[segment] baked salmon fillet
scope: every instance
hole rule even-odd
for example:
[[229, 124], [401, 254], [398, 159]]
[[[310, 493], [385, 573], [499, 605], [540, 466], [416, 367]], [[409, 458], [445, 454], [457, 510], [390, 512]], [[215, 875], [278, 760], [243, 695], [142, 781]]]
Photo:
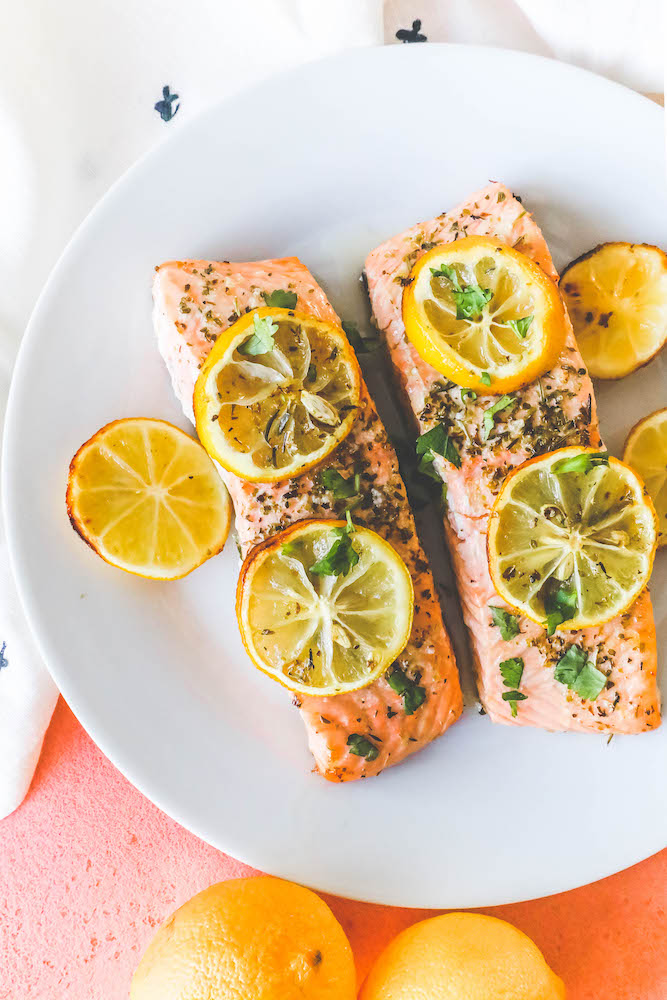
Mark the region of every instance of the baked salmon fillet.
[[[347, 781], [375, 775], [430, 743], [458, 718], [463, 706], [457, 668], [429, 567], [419, 540], [393, 448], [366, 387], [362, 385], [360, 412], [350, 433], [320, 467], [283, 482], [271, 484], [248, 483], [226, 471], [222, 472], [233, 501], [241, 553], [244, 557], [257, 543], [303, 518], [343, 518], [347, 501], [338, 499], [320, 484], [318, 473], [322, 467], [361, 472], [361, 503], [354, 509], [354, 520], [373, 529], [393, 545], [411, 572], [415, 595], [413, 627], [408, 644], [396, 662], [414, 685], [422, 689], [417, 698], [407, 699], [393, 690], [384, 676], [359, 691], [326, 697], [299, 696], [292, 699], [302, 715], [317, 770], [331, 781]], [[154, 324], [159, 347], [184, 413], [193, 420], [193, 390], [200, 369], [216, 338], [246, 311], [266, 304], [261, 294], [279, 289], [297, 293], [296, 310], [339, 325], [339, 319], [307, 268], [296, 257], [249, 263], [198, 261], [171, 261], [157, 268], [154, 281]], [[376, 750], [365, 757], [353, 754], [347, 740], [356, 733], [367, 738]]]
[[[557, 282], [558, 278], [546, 242], [530, 214], [503, 184], [492, 183], [450, 212], [416, 226], [382, 244], [367, 257], [365, 271], [374, 321], [382, 332], [410, 420], [422, 434], [441, 422], [460, 453], [461, 469], [438, 456], [434, 462], [448, 490], [445, 529], [455, 570], [464, 618], [470, 634], [474, 667], [482, 706], [494, 722], [558, 730], [639, 733], [660, 725], [660, 702], [656, 679], [656, 639], [651, 600], [646, 590], [626, 612], [606, 624], [577, 631], [558, 630], [550, 638], [544, 628], [522, 616], [519, 635], [505, 642], [492, 622], [489, 605], [513, 611], [496, 595], [489, 572], [486, 551], [487, 524], [494, 499], [509, 471], [531, 457], [570, 445], [601, 446], [593, 388], [570, 327], [558, 364], [534, 382], [513, 394], [517, 405], [496, 415], [495, 432], [484, 442], [482, 413], [497, 397], [462, 398], [461, 389], [423, 361], [406, 337], [402, 316], [402, 292], [415, 261], [431, 247], [470, 235], [492, 236], [525, 253]], [[595, 701], [585, 701], [554, 677], [555, 664], [573, 641], [589, 652], [599, 670], [607, 674], [606, 687]], [[510, 703], [501, 699], [505, 688], [498, 664], [512, 657], [524, 658], [521, 691], [525, 696], [513, 718]]]

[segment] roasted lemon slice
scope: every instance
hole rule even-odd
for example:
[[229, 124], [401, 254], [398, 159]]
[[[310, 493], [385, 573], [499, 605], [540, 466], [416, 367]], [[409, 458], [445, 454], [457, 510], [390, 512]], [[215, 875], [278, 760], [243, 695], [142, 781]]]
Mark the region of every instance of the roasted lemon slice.
[[246, 314], [219, 337], [200, 373], [194, 390], [194, 409], [199, 437], [209, 454], [225, 468], [248, 481], [273, 482], [292, 477], [322, 461], [351, 430], [359, 403], [361, 376], [355, 353], [342, 330], [333, 324], [284, 309], [260, 308]]
[[614, 242], [601, 245], [571, 263], [562, 274], [560, 284], [581, 353], [592, 375], [604, 379], [617, 379], [629, 374], [651, 360], [663, 347], [667, 338], [667, 255], [656, 246]]
[[638, 422], [631, 430], [626, 441], [622, 460], [640, 474], [657, 512], [659, 526], [658, 543], [659, 548], [667, 544], [667, 407], [655, 412]]
[[607, 622], [632, 604], [647, 583], [651, 570], [656, 543], [657, 525], [655, 511], [640, 479], [627, 465], [593, 449], [569, 447], [532, 459], [513, 471], [504, 482], [491, 515], [487, 540], [489, 567], [495, 589], [504, 600], [535, 621], [545, 624], [551, 634], [561, 623], [570, 630]]
[[549, 369], [556, 361], [563, 346], [566, 328], [565, 311], [556, 286], [535, 263], [523, 254], [492, 238], [471, 236], [431, 249], [416, 262], [403, 295], [403, 319], [408, 337], [422, 358], [453, 382], [486, 394], [505, 394], [529, 383]]
[[261, 670], [290, 689], [303, 694], [327, 696], [364, 687], [384, 672], [405, 646], [411, 631], [414, 599], [412, 581], [407, 568], [392, 546], [371, 530], [355, 526], [349, 521], [303, 520], [253, 549], [242, 567], [237, 590], [237, 616], [243, 642], [252, 661]]
[[117, 420], [102, 428], [79, 449], [70, 465], [66, 499], [68, 513], [74, 529], [104, 560], [122, 569], [144, 577], [166, 580], [182, 577], [223, 548], [229, 531], [231, 506], [227, 491], [213, 463], [199, 443], [179, 429], [165, 421], [143, 418]]

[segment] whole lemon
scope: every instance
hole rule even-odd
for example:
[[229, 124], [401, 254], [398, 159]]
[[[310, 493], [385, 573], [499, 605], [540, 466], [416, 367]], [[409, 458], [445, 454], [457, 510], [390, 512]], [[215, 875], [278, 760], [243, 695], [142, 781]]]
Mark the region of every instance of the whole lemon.
[[354, 1000], [356, 993], [355, 967], [349, 942], [328, 906], [313, 891], [277, 878], [262, 877], [232, 880], [211, 886], [188, 901], [161, 925], [133, 975], [130, 1000], [298, 1000]]
[[401, 932], [381, 954], [367, 977], [360, 995], [360, 1000], [564, 1000], [565, 985], [549, 968], [537, 946], [522, 932], [508, 923], [493, 917], [468, 913], [451, 913], [422, 921]]

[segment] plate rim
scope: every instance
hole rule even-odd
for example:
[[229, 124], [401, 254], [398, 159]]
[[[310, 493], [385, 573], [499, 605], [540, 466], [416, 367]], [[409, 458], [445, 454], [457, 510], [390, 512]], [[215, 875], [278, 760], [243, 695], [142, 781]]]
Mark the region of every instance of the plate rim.
[[[379, 46], [353, 48], [295, 66], [245, 87], [203, 109], [141, 155], [106, 190], [75, 229], [53, 266], [38, 296], [23, 334], [12, 372], [7, 402], [2, 444], [2, 507], [10, 565], [22, 609], [43, 663], [79, 722], [99, 749], [141, 794], [191, 833], [222, 852], [259, 871], [266, 871], [263, 861], [253, 856], [256, 852], [235, 846], [233, 831], [230, 836], [206, 829], [206, 821], [199, 825], [181, 815], [173, 793], [150, 790], [151, 780], [136, 776], [135, 763], [105, 724], [99, 720], [89, 729], [86, 721], [87, 711], [70, 687], [67, 670], [59, 667], [66, 658], [38, 625], [40, 612], [31, 591], [30, 572], [22, 566], [17, 535], [13, 529], [19, 516], [20, 503], [12, 484], [20, 436], [14, 429], [19, 422], [17, 399], [24, 369], [41, 324], [41, 314], [57, 287], [61, 272], [66, 269], [69, 257], [86, 238], [88, 229], [96, 217], [135, 175], [163, 157], [171, 145], [185, 141], [189, 132], [198, 129], [207, 118], [216, 118], [222, 107], [255, 92], [260, 92], [273, 82], [299, 78], [313, 68], [355, 60], [362, 61], [368, 57], [391, 60], [398, 58], [419, 60], [425, 47], [391, 44]], [[510, 896], [490, 892], [472, 902], [449, 902], [445, 905], [424, 900], [424, 894], [398, 896], [392, 891], [358, 895], [328, 883], [326, 872], [311, 886], [318, 891], [366, 902], [410, 908], [473, 908], [513, 904], [573, 890], [611, 876], [655, 855], [667, 846], [667, 839], [662, 831], [655, 837], [655, 846], [647, 855], [645, 845], [636, 854], [628, 850], [622, 868], [602, 864], [593, 876], [564, 887], [546, 878], [547, 888], [536, 896], [522, 891]], [[428, 42], [428, 50], [465, 50], [474, 54], [548, 65], [548, 72], [591, 80], [654, 111], [657, 122], [663, 110], [648, 97], [592, 71], [549, 57], [503, 47]]]

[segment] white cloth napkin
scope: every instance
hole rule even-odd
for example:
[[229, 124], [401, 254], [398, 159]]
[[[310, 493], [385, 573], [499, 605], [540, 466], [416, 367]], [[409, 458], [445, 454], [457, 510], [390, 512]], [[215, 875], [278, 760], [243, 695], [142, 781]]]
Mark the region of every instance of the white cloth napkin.
[[[209, 104], [279, 70], [349, 46], [450, 41], [501, 45], [569, 59], [646, 91], [662, 91], [661, 0], [488, 0], [328, 0], [86, 0], [0, 0], [5, 43], [0, 68], [0, 188], [3, 195], [0, 228], [0, 420], [4, 412], [9, 375], [24, 327], [40, 288], [71, 232], [107, 188], [140, 154]], [[41, 661], [20, 608], [9, 569], [4, 531], [0, 533], [0, 818], [17, 807], [29, 786], [58, 693]]]

